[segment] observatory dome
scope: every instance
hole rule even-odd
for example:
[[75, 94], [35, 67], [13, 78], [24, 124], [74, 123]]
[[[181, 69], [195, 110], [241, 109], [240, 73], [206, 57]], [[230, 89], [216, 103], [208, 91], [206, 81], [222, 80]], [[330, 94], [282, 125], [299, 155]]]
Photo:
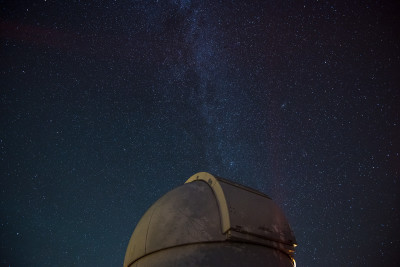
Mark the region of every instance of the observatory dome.
[[124, 267], [156, 266], [294, 266], [293, 254], [296, 243], [294, 235], [285, 216], [279, 208], [267, 195], [252, 189], [212, 175], [201, 171], [187, 180], [185, 184], [174, 189], [163, 196], [150, 207], [138, 223], [129, 242], [126, 252], [124, 263]]

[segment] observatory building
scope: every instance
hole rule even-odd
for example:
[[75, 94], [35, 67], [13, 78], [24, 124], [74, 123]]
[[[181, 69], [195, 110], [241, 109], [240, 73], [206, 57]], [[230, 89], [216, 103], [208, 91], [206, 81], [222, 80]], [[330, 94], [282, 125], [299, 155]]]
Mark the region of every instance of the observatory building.
[[126, 253], [123, 267], [162, 266], [283, 266], [291, 267], [296, 265], [293, 256], [296, 243], [295, 237], [286, 218], [281, 210], [267, 195], [242, 185], [217, 177], [205, 172], [201, 172], [194, 175], [187, 180], [185, 184], [174, 189], [163, 196], [150, 207], [138, 223], [129, 242]]

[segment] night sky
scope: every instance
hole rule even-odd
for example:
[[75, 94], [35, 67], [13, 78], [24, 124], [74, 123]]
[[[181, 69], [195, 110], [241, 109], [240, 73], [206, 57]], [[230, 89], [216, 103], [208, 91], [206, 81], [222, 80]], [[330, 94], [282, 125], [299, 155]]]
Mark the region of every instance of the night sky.
[[183, 183], [196, 172], [205, 171], [257, 189], [270, 196], [285, 212], [297, 238], [298, 245], [295, 256], [298, 266], [400, 266], [400, 80], [400, 1], [277, 1], [192, 1], [188, 0], [98, 1], [48, 1], [0, 1], [0, 100], [0, 266], [122, 266], [128, 241], [138, 221], [151, 204], [164, 194]]

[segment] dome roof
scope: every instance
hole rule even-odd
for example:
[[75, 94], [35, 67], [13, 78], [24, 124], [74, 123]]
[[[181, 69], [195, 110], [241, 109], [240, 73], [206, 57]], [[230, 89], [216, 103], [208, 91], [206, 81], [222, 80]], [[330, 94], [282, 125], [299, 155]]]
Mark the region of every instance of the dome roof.
[[212, 175], [208, 173], [202, 172], [194, 175], [187, 180], [185, 184], [169, 192], [153, 204], [143, 216], [136, 227], [128, 245], [123, 266], [156, 266], [161, 264], [165, 266], [209, 265], [227, 265], [234, 266], [249, 265], [256, 266], [270, 261], [271, 266], [292, 266], [292, 257], [296, 243], [293, 233], [283, 213], [268, 196], [252, 189]]

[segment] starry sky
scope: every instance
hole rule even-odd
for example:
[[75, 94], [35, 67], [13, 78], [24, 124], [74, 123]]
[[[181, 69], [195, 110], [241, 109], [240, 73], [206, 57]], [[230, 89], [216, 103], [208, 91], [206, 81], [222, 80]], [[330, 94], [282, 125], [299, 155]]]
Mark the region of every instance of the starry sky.
[[136, 224], [150, 205], [167, 192], [183, 183], [196, 172], [205, 171], [257, 189], [270, 196], [285, 212], [297, 238], [298, 245], [295, 256], [298, 266], [399, 266], [400, 236], [400, 127], [400, 64], [399, 19], [400, 3], [396, 1], [199, 1], [181, 0], [81, 1], [2, 1], [0, 9], [0, 266], [122, 266], [126, 247]]

